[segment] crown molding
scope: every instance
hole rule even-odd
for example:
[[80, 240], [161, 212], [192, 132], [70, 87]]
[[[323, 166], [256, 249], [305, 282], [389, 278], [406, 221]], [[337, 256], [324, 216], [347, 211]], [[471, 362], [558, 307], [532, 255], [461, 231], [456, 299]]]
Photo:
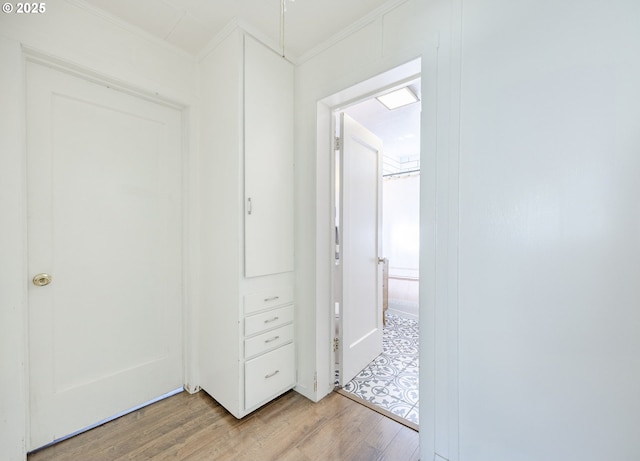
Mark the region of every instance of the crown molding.
[[[236, 17], [235, 17], [225, 25], [223, 29], [217, 34], [213, 38], [198, 55], [199, 62], [203, 59], [233, 32], [234, 30], [239, 29], [248, 34], [280, 56], [282, 56], [282, 50], [276, 40], [271, 39], [271, 38], [246, 22]], [[288, 53], [283, 57], [293, 64], [297, 64], [297, 57]]]
[[[83, 0], [65, 0], [66, 2], [86, 11], [91, 14], [109, 22], [139, 37], [186, 57], [200, 61], [221, 43], [235, 28], [240, 28], [277, 53], [282, 55], [282, 50], [279, 43], [275, 40], [246, 22], [236, 17], [227, 23], [223, 29], [214, 36], [200, 52], [194, 55], [173, 44], [129, 23], [114, 15], [87, 3]], [[383, 16], [409, 0], [390, 0], [363, 17], [301, 55], [292, 54], [285, 49], [285, 58], [295, 65], [301, 64], [320, 54], [370, 24], [383, 18]]]
[[408, 0], [390, 0], [368, 13], [368, 14], [326, 40], [312, 48], [298, 57], [295, 64], [301, 64], [320, 54], [335, 45], [349, 36], [357, 32], [366, 26], [380, 19], [386, 14], [404, 3], [408, 2]]
[[227, 23], [205, 46], [198, 54], [197, 57], [198, 61], [201, 61], [210, 53], [232, 33], [236, 28], [240, 27], [238, 23], [238, 19], [235, 17]]

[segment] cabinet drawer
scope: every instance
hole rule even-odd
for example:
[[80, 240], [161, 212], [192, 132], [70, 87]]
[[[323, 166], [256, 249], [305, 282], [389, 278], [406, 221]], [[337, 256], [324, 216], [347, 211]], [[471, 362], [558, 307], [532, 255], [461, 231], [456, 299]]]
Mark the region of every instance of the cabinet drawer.
[[245, 320], [245, 335], [248, 336], [258, 333], [280, 326], [284, 325], [293, 321], [293, 305], [283, 307], [271, 310], [267, 312], [246, 317]]
[[249, 358], [275, 348], [292, 341], [294, 329], [292, 324], [290, 324], [245, 340], [245, 358]]
[[267, 290], [261, 290], [261, 291], [244, 295], [243, 299], [244, 309], [244, 313], [248, 314], [269, 308], [293, 303], [293, 286], [288, 284], [281, 285], [277, 285]]
[[295, 364], [294, 345], [291, 343], [246, 362], [245, 365], [245, 409], [248, 409], [262, 402], [283, 392], [294, 385], [295, 375]]

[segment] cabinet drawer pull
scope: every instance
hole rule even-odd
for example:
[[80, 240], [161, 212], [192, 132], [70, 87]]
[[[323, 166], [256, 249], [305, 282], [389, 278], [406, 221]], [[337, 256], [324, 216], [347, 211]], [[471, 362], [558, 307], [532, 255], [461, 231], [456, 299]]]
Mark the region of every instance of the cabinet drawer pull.
[[269, 302], [274, 301], [280, 298], [278, 297], [280, 296], [275, 296], [273, 297], [266, 298], [265, 297], [264, 302]]
[[274, 318], [265, 320], [264, 323], [270, 323], [278, 320], [280, 318], [277, 316], [275, 317]]
[[274, 376], [279, 373], [279, 370], [275, 370], [275, 371], [269, 374], [265, 375], [265, 379], [268, 379]]
[[268, 343], [278, 340], [280, 337], [278, 336], [276, 336], [270, 339], [268, 339], [263, 342]]

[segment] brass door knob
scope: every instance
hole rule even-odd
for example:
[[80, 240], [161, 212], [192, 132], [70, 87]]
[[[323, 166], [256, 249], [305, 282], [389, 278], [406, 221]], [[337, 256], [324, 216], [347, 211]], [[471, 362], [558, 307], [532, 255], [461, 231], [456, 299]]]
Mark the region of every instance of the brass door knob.
[[45, 286], [51, 283], [51, 275], [50, 275], [46, 273], [42, 273], [35, 275], [32, 280], [33, 284], [36, 286]]

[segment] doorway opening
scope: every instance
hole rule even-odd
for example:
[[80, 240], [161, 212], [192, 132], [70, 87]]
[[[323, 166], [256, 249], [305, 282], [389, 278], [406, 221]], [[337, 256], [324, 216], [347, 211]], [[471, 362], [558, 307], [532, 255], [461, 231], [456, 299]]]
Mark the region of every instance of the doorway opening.
[[[336, 137], [335, 154], [334, 195], [335, 252], [333, 277], [335, 385], [342, 394], [355, 399], [417, 430], [419, 424], [418, 357], [419, 251], [420, 143], [421, 83], [420, 76], [414, 74], [378, 90], [333, 111]], [[371, 225], [371, 221], [360, 217], [372, 190], [360, 178], [364, 173], [373, 174], [370, 165], [351, 164], [345, 159], [351, 155], [348, 138], [355, 139], [357, 145], [373, 146], [375, 141], [367, 141], [368, 133], [381, 141], [381, 161], [379, 167], [379, 225], [376, 230], [363, 228]], [[375, 301], [383, 307], [380, 319], [381, 337], [379, 349], [369, 352], [373, 359], [365, 363], [357, 361], [363, 354], [350, 352], [372, 338], [374, 328], [365, 328], [367, 321], [359, 319], [361, 315], [368, 316], [363, 302], [370, 306], [371, 312], [375, 312]], [[369, 231], [378, 232], [379, 248], [375, 256], [349, 249], [355, 245], [361, 246]], [[350, 284], [364, 285], [367, 270], [378, 272], [375, 288], [377, 297], [374, 302], [361, 293], [368, 288], [353, 288]], [[402, 92], [408, 98], [403, 105], [387, 107], [381, 96]], [[351, 135], [346, 119], [352, 120], [366, 131]], [[357, 187], [365, 198], [349, 197], [349, 188]], [[359, 325], [362, 335], [349, 334], [353, 322]], [[357, 267], [350, 258], [362, 258]], [[374, 260], [369, 267], [364, 263], [365, 259]], [[359, 225], [353, 219], [365, 219]]]

